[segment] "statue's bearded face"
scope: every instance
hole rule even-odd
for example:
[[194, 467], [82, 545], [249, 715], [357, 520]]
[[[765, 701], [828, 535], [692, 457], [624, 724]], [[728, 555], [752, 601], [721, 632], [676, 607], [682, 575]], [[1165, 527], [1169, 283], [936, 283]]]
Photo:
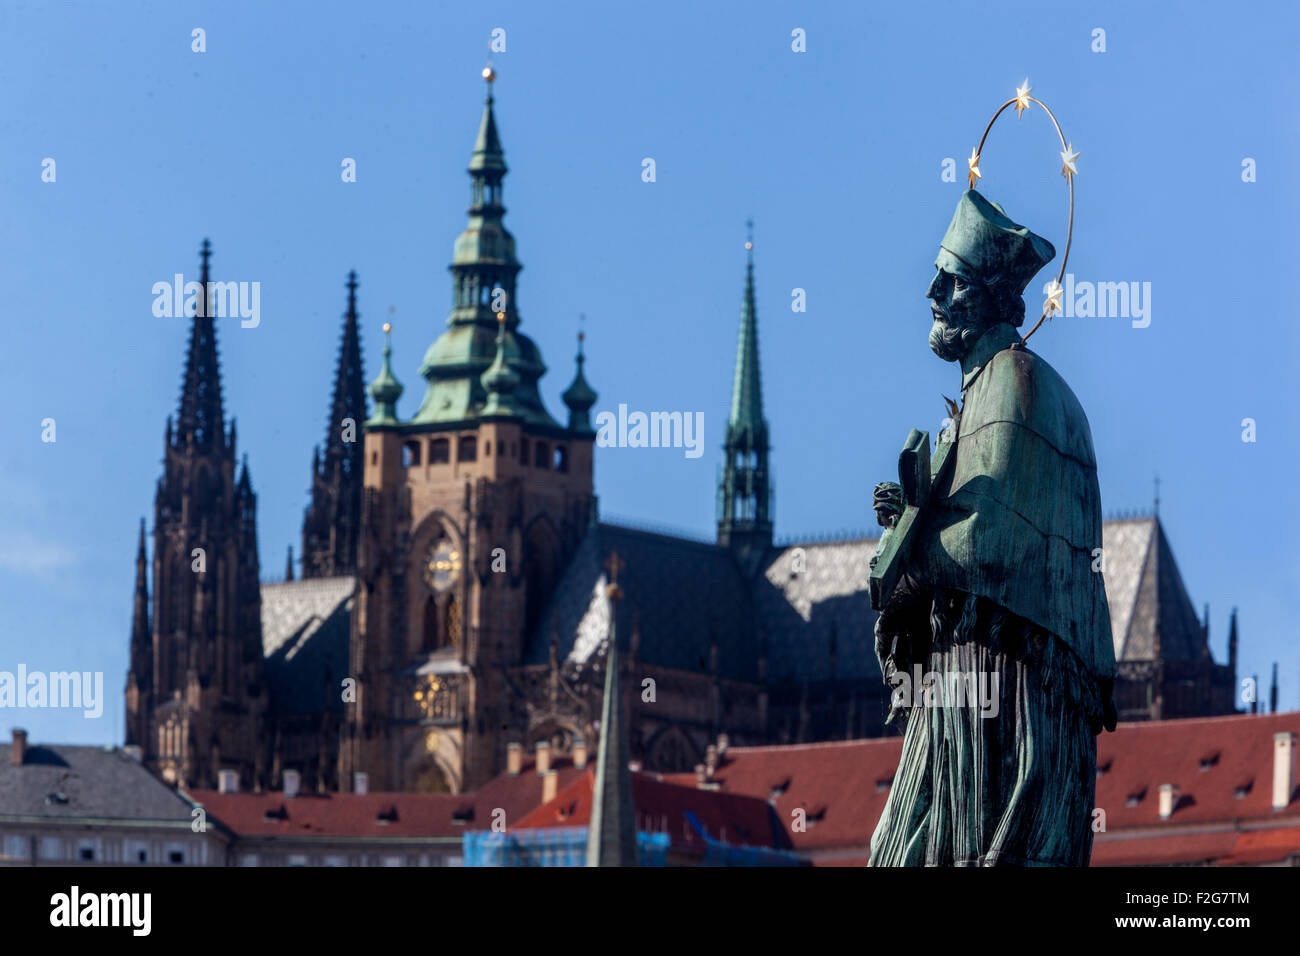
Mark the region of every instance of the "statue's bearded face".
[[932, 302], [933, 323], [929, 338], [930, 347], [944, 361], [960, 361], [992, 321], [996, 306], [994, 294], [985, 284], [939, 269], [925, 294]]

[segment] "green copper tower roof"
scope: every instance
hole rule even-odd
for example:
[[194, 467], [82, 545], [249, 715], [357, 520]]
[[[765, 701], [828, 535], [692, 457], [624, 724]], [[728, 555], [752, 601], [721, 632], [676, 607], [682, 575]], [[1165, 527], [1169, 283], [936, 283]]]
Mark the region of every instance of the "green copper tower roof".
[[519, 413], [511, 404], [514, 392], [519, 383], [519, 376], [510, 368], [507, 358], [507, 333], [505, 327], [505, 314], [501, 313], [498, 317], [499, 323], [494, 361], [481, 378], [482, 384], [489, 397], [481, 412], [484, 417], [519, 417]]
[[395, 425], [399, 423], [396, 412], [395, 404], [403, 392], [403, 387], [393, 374], [391, 367], [391, 325], [385, 322], [383, 329], [386, 338], [383, 353], [383, 364], [379, 374], [369, 387], [369, 391], [376, 404], [373, 415], [366, 422], [367, 426]]
[[576, 433], [586, 435], [594, 434], [590, 419], [590, 410], [594, 405], [598, 396], [585, 379], [583, 368], [586, 359], [583, 352], [584, 332], [578, 332], [578, 351], [576, 357], [576, 369], [573, 381], [562, 395], [562, 399], [570, 410], [569, 429]]
[[726, 429], [723, 470], [718, 489], [718, 539], [720, 544], [729, 545], [755, 559], [772, 544], [772, 490], [768, 459], [770, 447], [767, 422], [764, 418], [760, 375], [752, 232], [746, 243], [746, 274], [731, 406]]
[[742, 307], [731, 407], [728, 422], [728, 435], [762, 437], [766, 439], [767, 426], [764, 419], [758, 346], [757, 313], [755, 301], [752, 245], [752, 239], [746, 243], [747, 255], [745, 291]]
[[503, 180], [507, 170], [494, 111], [494, 98], [491, 93], [495, 72], [485, 70], [489, 88], [469, 165], [471, 192], [467, 226], [456, 240], [450, 269], [453, 279], [453, 302], [446, 329], [428, 349], [418, 372], [429, 384], [411, 424], [453, 423], [471, 420], [483, 414], [489, 399], [483, 377], [497, 356], [497, 313], [505, 313], [506, 360], [517, 379], [508, 403], [526, 424], [555, 429], [562, 427], [545, 409], [537, 385], [546, 368], [535, 342], [518, 331], [521, 320], [516, 292], [517, 276], [522, 267], [515, 254], [515, 240], [504, 225]]

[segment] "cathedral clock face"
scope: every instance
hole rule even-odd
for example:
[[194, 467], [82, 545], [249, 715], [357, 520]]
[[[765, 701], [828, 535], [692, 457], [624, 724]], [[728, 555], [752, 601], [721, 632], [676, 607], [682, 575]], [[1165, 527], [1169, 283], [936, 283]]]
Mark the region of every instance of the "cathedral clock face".
[[449, 542], [444, 540], [434, 547], [426, 556], [422, 572], [424, 581], [429, 588], [436, 591], [445, 591], [458, 579], [462, 565], [462, 557], [459, 549]]

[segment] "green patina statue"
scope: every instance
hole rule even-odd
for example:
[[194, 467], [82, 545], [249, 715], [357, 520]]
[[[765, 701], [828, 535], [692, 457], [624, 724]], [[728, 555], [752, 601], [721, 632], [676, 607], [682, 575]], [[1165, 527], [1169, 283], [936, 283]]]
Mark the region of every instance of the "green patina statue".
[[871, 571], [871, 594], [877, 611], [876, 651], [893, 696], [890, 718], [907, 714], [903, 756], [871, 844], [870, 866], [1088, 865], [1091, 853], [1097, 734], [1116, 725], [1111, 693], [1115, 671], [1110, 622], [1100, 563], [1101, 531], [1100, 493], [1089, 424], [1078, 401], [1058, 372], [1024, 345], [1016, 329], [1024, 320], [1024, 288], [1056, 254], [1050, 243], [1009, 219], [1001, 208], [971, 189], [963, 195], [941, 245], [927, 297], [932, 300], [931, 348], [942, 360], [960, 363], [962, 401], [930, 456], [928, 435], [913, 430], [900, 457], [900, 482], [877, 485], [873, 502], [885, 531]]

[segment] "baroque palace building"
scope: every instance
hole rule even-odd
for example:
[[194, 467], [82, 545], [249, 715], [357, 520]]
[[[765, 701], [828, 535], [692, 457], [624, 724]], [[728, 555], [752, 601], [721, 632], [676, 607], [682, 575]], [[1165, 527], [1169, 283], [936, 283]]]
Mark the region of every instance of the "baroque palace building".
[[[276, 788], [291, 769], [308, 789], [473, 790], [503, 770], [517, 748], [544, 745], [556, 755], [597, 745], [609, 633], [628, 634], [621, 667], [631, 756], [648, 770], [685, 771], [715, 760], [719, 735], [740, 746], [880, 736], [888, 698], [874, 657], [868, 574], [876, 538], [775, 543], [769, 432], [763, 409], [753, 252], [747, 251], [737, 358], [719, 482], [716, 539], [698, 540], [601, 522], [595, 492], [591, 411], [599, 398], [586, 379], [581, 335], [563, 423], [550, 415], [537, 389], [546, 368], [537, 345], [523, 331], [514, 238], [504, 225], [503, 184], [507, 172], [490, 86], [470, 160], [469, 222], [453, 246], [451, 314], [417, 370], [426, 383], [421, 403], [408, 420], [396, 413], [402, 393], [387, 341], [380, 375], [364, 389], [355, 273], [351, 273], [325, 443], [314, 451], [301, 546], [301, 579], [294, 581], [292, 552], [284, 581], [259, 583], [255, 496], [247, 462], [236, 468], [236, 425], [225, 423], [215, 329], [204, 309], [194, 316], [177, 418], [167, 422], [149, 560], [141, 524], [126, 694], [127, 738], [155, 774], [190, 787]], [[1215, 664], [1208, 648], [1208, 614], [1198, 621], [1158, 517], [1104, 523], [1105, 580], [1114, 630], [1121, 720], [1235, 713], [1237, 629], [1233, 611], [1227, 666]], [[211, 249], [204, 241], [200, 274], [207, 289]], [[612, 568], [625, 599], [607, 597]]]

